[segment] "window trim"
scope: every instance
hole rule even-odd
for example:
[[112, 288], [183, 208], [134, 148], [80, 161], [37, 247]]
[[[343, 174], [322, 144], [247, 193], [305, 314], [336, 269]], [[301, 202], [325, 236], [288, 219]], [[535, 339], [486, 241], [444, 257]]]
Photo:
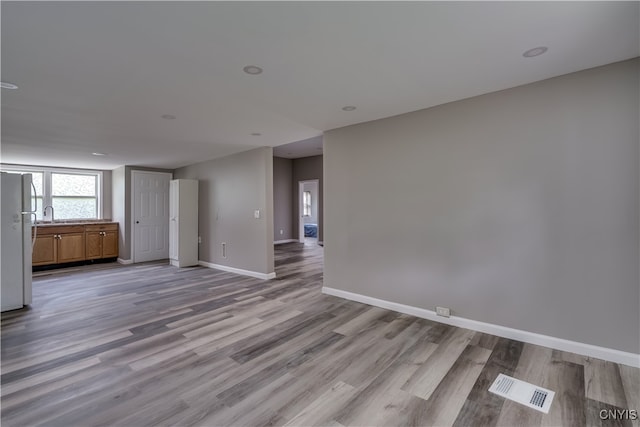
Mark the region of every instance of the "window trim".
[[[0, 164], [0, 170], [10, 172], [34, 172], [43, 173], [43, 180], [42, 209], [46, 206], [52, 205], [52, 173], [83, 175], [96, 177], [96, 193], [97, 203], [96, 219], [104, 219], [103, 204], [104, 187], [103, 184], [103, 171], [97, 170], [68, 168], [50, 167], [13, 164]], [[42, 221], [46, 222], [51, 220], [49, 215], [43, 215]], [[79, 219], [77, 220], [95, 219], [93, 218], [74, 218], [67, 220]]]

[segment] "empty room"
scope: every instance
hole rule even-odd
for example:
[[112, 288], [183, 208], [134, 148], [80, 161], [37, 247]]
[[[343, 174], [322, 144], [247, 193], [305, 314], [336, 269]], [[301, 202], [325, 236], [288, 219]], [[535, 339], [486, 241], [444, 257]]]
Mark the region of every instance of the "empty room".
[[1, 211], [0, 422], [9, 426], [640, 426], [640, 2], [342, 2], [2, 1], [1, 9]]

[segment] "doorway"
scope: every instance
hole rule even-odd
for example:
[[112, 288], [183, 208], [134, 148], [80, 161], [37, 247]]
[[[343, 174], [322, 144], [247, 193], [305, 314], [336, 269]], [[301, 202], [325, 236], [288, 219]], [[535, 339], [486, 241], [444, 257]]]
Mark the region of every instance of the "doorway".
[[318, 244], [319, 230], [319, 179], [299, 181], [298, 203], [299, 205], [299, 221], [298, 238], [300, 243], [312, 245]]
[[132, 237], [132, 251], [134, 263], [164, 259], [169, 259], [169, 183], [172, 177], [171, 173], [139, 171], [132, 171]]

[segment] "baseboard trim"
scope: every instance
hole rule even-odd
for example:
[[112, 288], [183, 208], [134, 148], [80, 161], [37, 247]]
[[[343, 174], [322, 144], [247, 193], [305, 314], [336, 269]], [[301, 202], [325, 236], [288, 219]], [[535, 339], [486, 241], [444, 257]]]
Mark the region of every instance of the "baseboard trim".
[[577, 342], [540, 334], [454, 316], [448, 318], [439, 316], [433, 311], [416, 307], [379, 299], [334, 288], [322, 287], [322, 293], [387, 309], [450, 325], [473, 330], [519, 341], [583, 355], [639, 368], [640, 364], [640, 354], [631, 353], [584, 343]]
[[198, 265], [209, 268], [216, 269], [237, 274], [256, 278], [264, 280], [268, 280], [273, 279], [277, 276], [275, 272], [269, 273], [268, 274], [247, 270], [216, 264], [200, 260], [199, 259]]
[[133, 260], [131, 259], [127, 259], [117, 258], [117, 262], [120, 264], [126, 265], [133, 264]]
[[294, 239], [284, 239], [286, 240], [282, 240], [274, 241], [274, 245], [276, 245], [288, 243], [298, 242], [298, 240]]

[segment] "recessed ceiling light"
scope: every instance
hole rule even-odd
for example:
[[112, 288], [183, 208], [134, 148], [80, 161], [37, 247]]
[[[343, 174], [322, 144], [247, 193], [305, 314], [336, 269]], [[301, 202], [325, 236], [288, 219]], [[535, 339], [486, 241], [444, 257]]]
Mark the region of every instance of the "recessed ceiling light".
[[107, 154], [105, 153], [98, 152], [95, 152], [91, 153], [92, 155], [97, 156], [104, 156]]
[[248, 65], [243, 68], [243, 71], [248, 74], [253, 75], [257, 75], [262, 73], [263, 71], [263, 69], [257, 66], [252, 65]]
[[341, 108], [343, 109], [341, 110], [346, 111], [353, 111], [357, 108], [354, 106], [346, 106]]
[[176, 119], [176, 116], [174, 115], [169, 114], [165, 114], [161, 116], [164, 119], [171, 120]]
[[260, 136], [263, 134], [256, 132], [250, 134], [253, 136]]
[[6, 89], [10, 89], [15, 90], [13, 89], [18, 89], [18, 86], [14, 84], [7, 82], [0, 82], [0, 87]]
[[535, 57], [541, 55], [546, 52], [548, 48], [544, 46], [539, 46], [541, 47], [536, 47], [528, 50], [523, 53], [523, 57], [529, 58], [531, 57]]

